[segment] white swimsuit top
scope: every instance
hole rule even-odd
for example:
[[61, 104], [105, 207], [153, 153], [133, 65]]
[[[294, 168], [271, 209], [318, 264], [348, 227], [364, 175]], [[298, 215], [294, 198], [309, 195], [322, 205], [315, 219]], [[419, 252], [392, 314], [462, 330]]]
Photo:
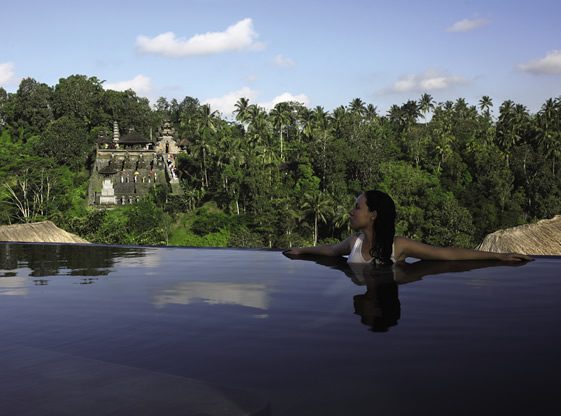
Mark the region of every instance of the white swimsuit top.
[[[350, 254], [347, 260], [348, 263], [371, 263], [373, 259], [366, 261], [362, 255], [362, 245], [364, 237], [364, 234], [360, 233], [357, 237], [354, 244]], [[394, 255], [395, 250], [394, 248], [394, 244], [392, 244], [392, 251], [391, 260], [395, 263], [396, 261]]]

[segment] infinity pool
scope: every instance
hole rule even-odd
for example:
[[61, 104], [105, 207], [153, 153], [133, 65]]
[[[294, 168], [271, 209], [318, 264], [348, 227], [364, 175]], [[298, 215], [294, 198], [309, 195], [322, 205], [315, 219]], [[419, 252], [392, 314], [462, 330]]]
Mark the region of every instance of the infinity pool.
[[[533, 262], [517, 266], [494, 262], [420, 262], [390, 269], [350, 269], [342, 259], [311, 257], [289, 258], [276, 251], [213, 249], [157, 248], [0, 243], [0, 356], [4, 357], [0, 374], [0, 401], [4, 407], [28, 415], [62, 414], [235, 414], [224, 409], [193, 411], [183, 405], [170, 405], [200, 387], [208, 396], [207, 404], [225, 397], [243, 414], [304, 415], [495, 415], [560, 414], [559, 385], [561, 370], [561, 257], [539, 257]], [[128, 381], [114, 382], [125, 373]], [[157, 386], [169, 386], [158, 394]], [[131, 391], [143, 391], [133, 398]], [[43, 382], [36, 381], [40, 372]]]

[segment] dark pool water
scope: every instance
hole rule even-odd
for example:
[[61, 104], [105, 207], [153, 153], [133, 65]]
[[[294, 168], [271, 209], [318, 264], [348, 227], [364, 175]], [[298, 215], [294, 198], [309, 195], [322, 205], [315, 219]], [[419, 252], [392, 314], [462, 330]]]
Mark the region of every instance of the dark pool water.
[[539, 257], [533, 262], [515, 266], [492, 262], [426, 262], [390, 269], [352, 270], [336, 259], [307, 258], [291, 259], [276, 251], [16, 244], [0, 243], [0, 346], [22, 345], [166, 373], [256, 392], [269, 400], [273, 415], [419, 415], [423, 414], [494, 415], [560, 414], [561, 342], [561, 257]]

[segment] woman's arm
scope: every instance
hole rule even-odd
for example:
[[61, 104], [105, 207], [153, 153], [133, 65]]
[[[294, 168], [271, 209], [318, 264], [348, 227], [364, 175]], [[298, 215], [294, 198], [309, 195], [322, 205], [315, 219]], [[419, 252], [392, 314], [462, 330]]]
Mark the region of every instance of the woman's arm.
[[339, 256], [346, 255], [350, 253], [356, 236], [352, 235], [340, 243], [328, 245], [324, 245], [312, 247], [293, 248], [285, 251], [282, 253], [293, 255], [310, 254], [330, 256]]
[[398, 239], [402, 251], [406, 257], [412, 257], [424, 260], [490, 260], [513, 261], [528, 261], [533, 259], [527, 255], [515, 253], [497, 253], [467, 249], [450, 247], [437, 247], [415, 241], [407, 238], [402, 237]]

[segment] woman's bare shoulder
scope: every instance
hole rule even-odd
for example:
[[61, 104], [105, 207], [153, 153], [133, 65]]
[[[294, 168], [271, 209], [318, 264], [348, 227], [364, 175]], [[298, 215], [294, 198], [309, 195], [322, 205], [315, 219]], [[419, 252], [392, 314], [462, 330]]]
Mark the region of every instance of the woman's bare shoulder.
[[430, 245], [418, 242], [418, 241], [406, 237], [400, 236], [395, 236], [394, 239], [394, 249], [396, 250], [409, 248], [413, 246], [418, 246], [423, 245], [421, 246], [431, 247]]
[[401, 236], [394, 236], [394, 244], [397, 249], [397, 246], [402, 246], [406, 244], [411, 241], [412, 241], [411, 239]]
[[343, 242], [350, 245], [351, 248], [354, 244], [356, 240], [361, 234], [360, 232], [356, 232], [358, 233], [354, 233], [347, 237]]
[[330, 246], [333, 251], [334, 255], [349, 255], [355, 242], [357, 237], [354, 233], [348, 237], [342, 241], [336, 244], [334, 244]]

